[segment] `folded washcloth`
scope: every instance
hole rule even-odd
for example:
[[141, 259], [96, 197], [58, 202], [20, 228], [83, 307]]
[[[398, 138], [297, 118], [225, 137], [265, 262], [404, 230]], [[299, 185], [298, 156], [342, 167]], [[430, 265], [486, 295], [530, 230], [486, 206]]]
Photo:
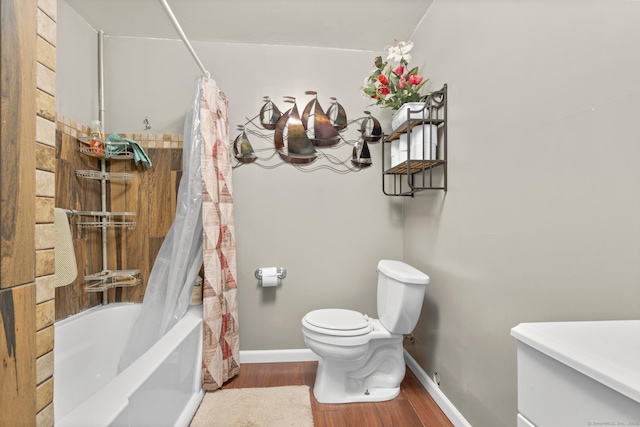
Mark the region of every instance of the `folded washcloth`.
[[[143, 162], [147, 167], [153, 167], [150, 159], [144, 150], [139, 143], [131, 139], [123, 138], [115, 133], [110, 133], [105, 140], [108, 142], [127, 142], [133, 151], [134, 159], [136, 166], [139, 162]], [[115, 145], [107, 144], [107, 155], [114, 155], [119, 153], [125, 150], [126, 146], [122, 145]]]

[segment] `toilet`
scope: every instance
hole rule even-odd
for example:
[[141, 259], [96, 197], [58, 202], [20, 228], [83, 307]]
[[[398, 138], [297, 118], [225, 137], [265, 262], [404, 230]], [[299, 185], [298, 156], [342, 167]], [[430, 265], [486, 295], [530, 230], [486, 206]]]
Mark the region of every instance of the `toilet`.
[[405, 365], [402, 342], [404, 334], [411, 334], [418, 320], [423, 302], [425, 287], [430, 281], [427, 275], [405, 263], [393, 260], [380, 260], [377, 266], [378, 275], [377, 290], [377, 320], [355, 311], [335, 308], [315, 310], [306, 314], [302, 320], [302, 330], [307, 347], [320, 358], [313, 391], [319, 403], [375, 402], [389, 400], [398, 396], [405, 373]]

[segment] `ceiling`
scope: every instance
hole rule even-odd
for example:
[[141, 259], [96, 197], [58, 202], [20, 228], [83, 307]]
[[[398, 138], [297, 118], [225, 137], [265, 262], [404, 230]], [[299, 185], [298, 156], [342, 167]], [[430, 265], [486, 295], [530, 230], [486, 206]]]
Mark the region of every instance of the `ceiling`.
[[[394, 39], [408, 40], [434, 0], [167, 0], [189, 40], [308, 46], [375, 51], [381, 51], [393, 44]], [[93, 27], [109, 36], [125, 36], [176, 39], [178, 35], [166, 14], [159, 0], [59, 0], [66, 2]]]

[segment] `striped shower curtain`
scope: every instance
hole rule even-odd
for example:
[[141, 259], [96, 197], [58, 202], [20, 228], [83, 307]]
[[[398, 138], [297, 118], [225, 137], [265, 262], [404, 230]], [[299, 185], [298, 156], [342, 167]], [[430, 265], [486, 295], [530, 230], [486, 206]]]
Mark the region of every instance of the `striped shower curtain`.
[[213, 79], [203, 78], [200, 105], [202, 144], [203, 223], [203, 255], [204, 273], [203, 294], [204, 316], [203, 383], [204, 391], [212, 391], [221, 387], [223, 383], [239, 373], [239, 347], [236, 275], [236, 258], [233, 211], [231, 154], [229, 144], [228, 105], [225, 95], [219, 89]]

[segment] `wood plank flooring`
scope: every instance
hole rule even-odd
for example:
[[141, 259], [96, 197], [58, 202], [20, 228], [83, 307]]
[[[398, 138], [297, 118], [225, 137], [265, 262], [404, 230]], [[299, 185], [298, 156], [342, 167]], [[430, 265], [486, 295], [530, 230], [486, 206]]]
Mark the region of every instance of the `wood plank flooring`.
[[294, 362], [287, 363], [241, 364], [240, 374], [223, 386], [223, 389], [238, 388], [273, 387], [292, 385], [308, 385], [310, 389], [313, 415], [315, 427], [389, 427], [393, 426], [412, 427], [429, 427], [452, 426], [451, 423], [409, 369], [401, 385], [401, 393], [397, 398], [390, 401], [371, 403], [321, 404], [314, 398], [312, 390], [314, 385], [317, 362]]

